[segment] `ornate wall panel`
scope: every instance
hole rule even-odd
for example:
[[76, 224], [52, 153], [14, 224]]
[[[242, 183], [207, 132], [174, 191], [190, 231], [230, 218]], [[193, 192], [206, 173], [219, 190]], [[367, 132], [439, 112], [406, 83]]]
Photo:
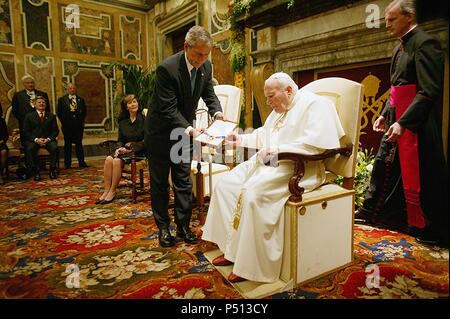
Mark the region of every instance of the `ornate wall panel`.
[[213, 48], [211, 52], [211, 60], [213, 64], [214, 70], [214, 77], [219, 84], [227, 84], [234, 85], [233, 73], [231, 69], [230, 63], [228, 59], [230, 50], [231, 48], [229, 38], [219, 41], [215, 41]]
[[59, 16], [60, 44], [62, 52], [66, 52], [107, 56], [114, 56], [114, 47], [115, 43], [114, 34], [114, 20], [112, 14], [97, 10], [79, 7], [79, 27], [67, 27], [66, 21], [72, 21], [68, 18], [72, 11], [66, 9], [67, 5], [59, 4]]
[[120, 18], [121, 50], [121, 57], [125, 59], [129, 59], [140, 60], [142, 53], [142, 44], [141, 19], [129, 16], [125, 16], [121, 15]]
[[33, 55], [25, 55], [24, 58], [25, 69], [25, 73], [31, 75], [35, 80], [36, 88], [47, 93], [50, 101], [50, 108], [52, 112], [55, 112], [55, 74], [54, 59], [53, 57]]
[[87, 108], [86, 123], [87, 135], [97, 134], [99, 130], [111, 131], [115, 128], [113, 119], [116, 113], [112, 110], [114, 109], [112, 101], [114, 80], [113, 75], [108, 68], [108, 64], [99, 62], [97, 63], [91, 63], [88, 61], [80, 61], [64, 59], [62, 62], [63, 66], [63, 75], [65, 83], [72, 82], [77, 86], [78, 94], [85, 99]]
[[21, 0], [21, 13], [24, 32], [23, 31], [24, 40], [23, 38], [24, 47], [43, 50], [52, 50], [51, 31], [51, 24], [50, 7], [48, 1], [42, 0]]
[[9, 1], [3, 0], [4, 1], [0, 1], [0, 43], [3, 44], [13, 44], [13, 27], [11, 19], [11, 10]]
[[225, 0], [209, 0], [210, 6], [210, 23], [211, 29], [210, 31], [213, 36], [218, 33], [220, 33], [229, 29], [230, 25], [227, 19], [228, 7], [229, 2]]
[[[15, 91], [15, 62], [14, 64], [15, 55], [13, 54], [0, 53], [0, 102], [2, 110], [0, 116], [6, 117], [8, 107]], [[15, 119], [12, 124], [16, 127], [18, 125]]]

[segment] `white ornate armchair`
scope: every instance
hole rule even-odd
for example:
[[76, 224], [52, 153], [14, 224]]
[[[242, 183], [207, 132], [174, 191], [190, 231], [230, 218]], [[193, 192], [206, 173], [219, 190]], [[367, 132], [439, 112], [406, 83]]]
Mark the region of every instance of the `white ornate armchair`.
[[[291, 153], [278, 153], [278, 160], [293, 160], [295, 164], [294, 174], [288, 183], [291, 195], [284, 208], [284, 243], [281, 272], [279, 280], [269, 284], [248, 281], [232, 284], [245, 298], [262, 298], [278, 292], [288, 290], [347, 266], [353, 262], [354, 193], [353, 186], [360, 132], [361, 113], [363, 94], [363, 86], [356, 82], [341, 78], [326, 78], [309, 83], [305, 89], [330, 99], [334, 102], [343, 128], [346, 134], [341, 140], [341, 148], [327, 151], [322, 154], [313, 156]], [[303, 162], [323, 159], [327, 170], [327, 182], [314, 190], [303, 194], [303, 190], [298, 185], [298, 181], [303, 177]], [[232, 270], [232, 266], [224, 266], [216, 268], [227, 278]], [[206, 258], [210, 261], [222, 253], [218, 250], [205, 253]], [[338, 176], [342, 176], [344, 180], [343, 187], [331, 182]]]

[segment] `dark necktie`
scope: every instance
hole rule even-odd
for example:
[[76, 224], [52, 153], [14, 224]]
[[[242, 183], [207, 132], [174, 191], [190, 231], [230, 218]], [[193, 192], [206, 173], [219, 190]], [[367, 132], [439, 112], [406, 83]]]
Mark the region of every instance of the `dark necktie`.
[[193, 95], [194, 90], [195, 86], [196, 75], [197, 69], [194, 67], [191, 71], [191, 94]]

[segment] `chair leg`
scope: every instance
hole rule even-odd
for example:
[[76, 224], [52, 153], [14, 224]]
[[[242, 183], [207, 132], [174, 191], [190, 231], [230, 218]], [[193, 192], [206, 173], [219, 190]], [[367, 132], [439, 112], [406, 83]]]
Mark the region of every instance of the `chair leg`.
[[136, 193], [136, 163], [133, 161], [132, 160], [131, 166], [131, 170], [132, 188], [132, 199], [133, 203], [136, 203], [137, 194]]
[[144, 170], [142, 169], [140, 169], [140, 188], [143, 189], [144, 189]]

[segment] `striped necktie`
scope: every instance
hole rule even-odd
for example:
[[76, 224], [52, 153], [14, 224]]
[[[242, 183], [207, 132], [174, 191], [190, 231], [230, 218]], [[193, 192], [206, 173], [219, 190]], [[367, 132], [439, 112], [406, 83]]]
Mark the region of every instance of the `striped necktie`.
[[76, 97], [74, 96], [70, 98], [71, 102], [70, 107], [70, 111], [73, 112], [76, 110], [77, 106]]

